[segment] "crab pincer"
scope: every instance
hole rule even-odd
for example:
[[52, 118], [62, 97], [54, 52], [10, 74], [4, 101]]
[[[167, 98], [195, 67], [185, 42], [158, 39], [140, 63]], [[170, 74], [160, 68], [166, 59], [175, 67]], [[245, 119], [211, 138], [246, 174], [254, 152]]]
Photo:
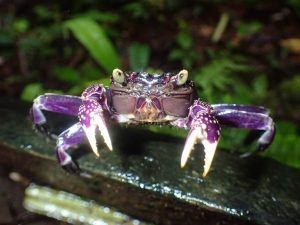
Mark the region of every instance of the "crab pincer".
[[112, 151], [112, 144], [107, 127], [105, 121], [104, 112], [104, 108], [106, 103], [105, 90], [101, 85], [96, 85], [88, 88], [84, 91], [81, 97], [82, 99], [82, 104], [79, 109], [78, 117], [83, 129], [90, 144], [92, 149], [96, 156], [99, 156], [99, 152], [97, 146], [96, 133], [97, 135], [97, 129], [99, 130], [103, 138], [105, 143], [110, 151]]
[[204, 162], [204, 169], [203, 176], [205, 177], [209, 171], [211, 166], [218, 143], [220, 136], [220, 132], [221, 128], [216, 118], [214, 117], [212, 108], [208, 105], [200, 100], [196, 100], [192, 106], [190, 107], [188, 119], [188, 125], [190, 128], [184, 147], [181, 159], [181, 167], [184, 167], [190, 154], [193, 149], [195, 144], [200, 140], [204, 148], [205, 155]]

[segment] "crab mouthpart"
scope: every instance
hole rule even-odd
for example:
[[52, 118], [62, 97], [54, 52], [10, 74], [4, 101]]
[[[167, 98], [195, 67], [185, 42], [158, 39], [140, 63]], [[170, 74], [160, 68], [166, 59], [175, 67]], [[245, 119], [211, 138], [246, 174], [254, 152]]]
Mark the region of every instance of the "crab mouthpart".
[[203, 134], [203, 130], [199, 127], [192, 129], [189, 133], [182, 153], [181, 160], [181, 167], [183, 168], [185, 165], [194, 147], [198, 140], [200, 140], [204, 147], [205, 158], [204, 161], [204, 168], [203, 177], [205, 177], [209, 171], [213, 160], [218, 143], [218, 141], [212, 142], [212, 143], [207, 140], [207, 139]]

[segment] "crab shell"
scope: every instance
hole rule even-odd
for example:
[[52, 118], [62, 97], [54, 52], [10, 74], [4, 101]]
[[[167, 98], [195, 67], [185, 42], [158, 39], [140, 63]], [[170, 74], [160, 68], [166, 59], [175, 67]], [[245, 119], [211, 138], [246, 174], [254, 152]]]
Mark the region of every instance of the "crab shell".
[[[192, 82], [186, 82], [181, 85], [177, 84], [181, 76], [187, 76], [187, 71], [183, 70], [179, 75], [175, 76], [171, 74], [159, 74], [151, 75], [147, 73], [137, 73], [135, 72], [127, 74], [123, 74], [124, 78], [123, 82], [119, 83], [115, 81], [113, 76], [112, 84], [110, 88], [111, 92], [111, 104], [116, 114], [128, 117], [131, 120], [137, 123], [139, 122], [160, 123], [176, 120], [178, 118], [187, 117], [189, 108], [192, 104], [195, 96], [194, 86]], [[113, 74], [120, 71], [113, 71]]]

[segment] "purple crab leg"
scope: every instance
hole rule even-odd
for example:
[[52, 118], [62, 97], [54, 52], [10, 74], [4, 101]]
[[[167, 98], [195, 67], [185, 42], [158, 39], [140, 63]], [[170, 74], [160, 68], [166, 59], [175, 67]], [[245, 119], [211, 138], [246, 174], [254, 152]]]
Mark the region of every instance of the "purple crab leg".
[[34, 101], [33, 105], [31, 109], [31, 117], [35, 125], [41, 125], [46, 123], [46, 119], [42, 111], [43, 110], [74, 116], [77, 116], [79, 108], [82, 103], [82, 101], [80, 97], [67, 95], [53, 94], [45, 94], [37, 97]]
[[268, 114], [268, 110], [265, 107], [259, 106], [241, 105], [237, 104], [213, 104], [211, 105], [215, 111], [220, 112], [224, 111], [233, 110], [243, 111], [259, 113]]
[[79, 169], [75, 162], [73, 161], [71, 157], [66, 151], [72, 147], [76, 146], [76, 145], [81, 143], [86, 139], [85, 134], [80, 123], [78, 122], [60, 134], [57, 139], [56, 156], [59, 163], [62, 167], [68, 171], [73, 172], [77, 172]]
[[[273, 140], [275, 133], [275, 125], [271, 117], [270, 118], [266, 111], [258, 111], [262, 108], [260, 107], [255, 111], [256, 108], [253, 105], [251, 108], [245, 107], [245, 111], [230, 108], [226, 110], [225, 108], [221, 110], [218, 109], [214, 109], [215, 115], [221, 125], [225, 125], [240, 128], [246, 128], [256, 130], [263, 130], [264, 132], [258, 140], [257, 145], [257, 150], [261, 151], [265, 149], [270, 145]], [[251, 110], [248, 109], [253, 109]]]

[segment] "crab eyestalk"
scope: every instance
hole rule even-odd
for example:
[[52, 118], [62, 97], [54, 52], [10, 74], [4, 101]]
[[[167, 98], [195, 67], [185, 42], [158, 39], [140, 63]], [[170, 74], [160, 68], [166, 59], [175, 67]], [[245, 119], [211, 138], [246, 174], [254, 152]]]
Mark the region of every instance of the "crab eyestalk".
[[180, 71], [176, 76], [176, 84], [180, 86], [181, 85], [185, 84], [188, 78], [188, 71], [184, 69]]
[[115, 83], [123, 84], [125, 80], [125, 76], [123, 71], [117, 68], [115, 69], [114, 69], [112, 73], [112, 77], [113, 81], [117, 82]]

